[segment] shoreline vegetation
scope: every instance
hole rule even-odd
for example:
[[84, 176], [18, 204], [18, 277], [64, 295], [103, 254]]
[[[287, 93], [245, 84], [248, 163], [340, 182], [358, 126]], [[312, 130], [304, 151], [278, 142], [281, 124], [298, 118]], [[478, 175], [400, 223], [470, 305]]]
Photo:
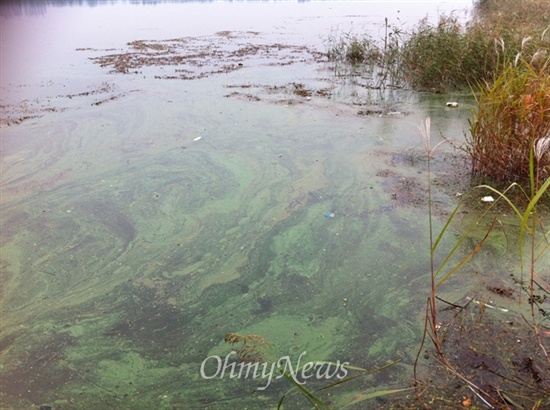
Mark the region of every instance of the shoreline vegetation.
[[[530, 184], [529, 158], [535, 146], [546, 147], [550, 138], [550, 16], [550, 3], [541, 1], [478, 0], [474, 4], [474, 14], [470, 21], [463, 23], [454, 16], [441, 16], [438, 23], [434, 25], [423, 19], [412, 31], [407, 33], [385, 21], [385, 35], [379, 42], [370, 36], [347, 33], [333, 33], [325, 39], [328, 59], [334, 63], [334, 71], [337, 76], [369, 78], [368, 87], [376, 89], [409, 88], [420, 92], [447, 93], [453, 91], [471, 90], [477, 102], [470, 125], [470, 133], [463, 148], [472, 160], [472, 176], [478, 177], [478, 182], [488, 182], [503, 187], [511, 183]], [[535, 159], [539, 179], [550, 176], [550, 156], [540, 154]]]
[[[442, 93], [470, 89], [476, 100], [465, 145], [455, 148], [468, 153], [471, 165], [472, 195], [478, 195], [480, 191], [494, 195], [485, 197], [495, 202], [467, 227], [451, 252], [442, 256], [443, 262], [437, 267], [435, 256], [438, 245], [459, 210], [467, 204], [467, 199], [461, 201], [438, 234], [432, 228], [430, 159], [437, 147], [430, 147], [430, 120], [420, 127], [426, 150], [430, 224], [431, 291], [427, 302], [425, 327], [422, 344], [415, 363], [415, 392], [404, 399], [393, 399], [383, 408], [475, 408], [508, 409], [519, 408], [540, 409], [550, 407], [550, 313], [544, 305], [550, 297], [550, 279], [548, 275], [549, 240], [547, 226], [550, 173], [550, 3], [542, 1], [479, 0], [474, 2], [474, 14], [470, 21], [462, 23], [454, 16], [442, 16], [435, 26], [422, 19], [412, 32], [406, 33], [385, 21], [385, 35], [381, 42], [367, 35], [331, 34], [325, 42], [335, 75], [350, 78], [361, 76], [371, 78], [370, 87], [375, 89], [408, 88], [421, 92]], [[471, 260], [483, 247], [493, 230], [504, 229], [497, 216], [509, 211], [518, 217], [518, 229], [508, 229], [509, 240], [518, 248], [520, 272], [511, 279], [522, 290], [519, 296], [507, 285], [494, 287], [494, 293], [517, 300], [520, 325], [488, 312], [507, 311], [481, 299], [471, 298], [460, 304], [450, 303], [440, 296], [440, 287]], [[420, 356], [433, 358], [437, 365], [420, 377]], [[464, 250], [458, 263], [450, 262], [466, 240], [476, 244]], [[488, 226], [484, 232], [473, 234], [479, 224]]]

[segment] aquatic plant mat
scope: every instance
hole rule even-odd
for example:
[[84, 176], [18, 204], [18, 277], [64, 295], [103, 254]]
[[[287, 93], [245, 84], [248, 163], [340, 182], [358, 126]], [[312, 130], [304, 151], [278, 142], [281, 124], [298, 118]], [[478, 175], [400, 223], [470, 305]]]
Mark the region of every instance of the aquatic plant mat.
[[[155, 66], [175, 66], [172, 73], [154, 76], [159, 79], [182, 79], [186, 80], [201, 78], [214, 74], [228, 73], [242, 68], [251, 61], [253, 64], [288, 65], [312, 59], [324, 61], [325, 57], [323, 53], [306, 47], [279, 43], [264, 43], [260, 32], [244, 32], [225, 31], [217, 33], [213, 36], [197, 37], [189, 37], [156, 41], [137, 40], [128, 44], [129, 50], [118, 53], [113, 53], [91, 58], [103, 67], [110, 67], [113, 73], [143, 73], [146, 67]], [[107, 50], [80, 49], [83, 51], [111, 51]]]

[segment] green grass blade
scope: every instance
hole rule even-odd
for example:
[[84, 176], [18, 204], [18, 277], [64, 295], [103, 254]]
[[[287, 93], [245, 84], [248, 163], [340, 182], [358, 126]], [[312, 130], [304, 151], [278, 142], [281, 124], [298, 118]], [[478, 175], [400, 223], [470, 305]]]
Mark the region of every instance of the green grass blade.
[[406, 389], [385, 390], [377, 391], [372, 393], [366, 394], [365, 394], [342, 407], [342, 409], [354, 405], [363, 401], [385, 395], [393, 394], [406, 391], [412, 390], [414, 388], [404, 388]]
[[[521, 220], [523, 219], [523, 215], [510, 199], [506, 195], [506, 194], [488, 185], [480, 185], [475, 188], [483, 188], [487, 189], [491, 191], [506, 201], [520, 219]], [[517, 184], [514, 183], [507, 188], [506, 191], [510, 190], [509, 189]]]
[[447, 229], [456, 214], [462, 203], [462, 200], [455, 208], [446, 222], [435, 241], [432, 249], [432, 253], [434, 253], [439, 243]]
[[488, 237], [494, 226], [496, 221], [494, 221], [490, 227], [483, 238], [474, 249], [472, 252], [471, 252], [449, 272], [439, 281], [435, 287], [435, 291], [436, 290], [455, 273], [473, 257], [481, 248]]
[[283, 376], [293, 384], [304, 396], [315, 408], [320, 409], [318, 408], [325, 409], [329, 409], [329, 406], [322, 401], [321, 399], [311, 392], [301, 384], [296, 381], [293, 377], [285, 372]]
[[[355, 370], [363, 370], [360, 374], [343, 379], [332, 383], [317, 390], [319, 391], [331, 388], [340, 384], [348, 382], [357, 378], [362, 377], [366, 375], [381, 371], [394, 365], [402, 361], [401, 360], [397, 360], [381, 367], [371, 370], [367, 371], [367, 370], [352, 366], [347, 365], [343, 367], [349, 368]], [[328, 363], [326, 362], [318, 362], [321, 363]]]
[[534, 236], [536, 232], [532, 232], [528, 227], [528, 221], [531, 214], [534, 210], [538, 202], [543, 194], [547, 191], [550, 184], [550, 179], [549, 177], [536, 193], [529, 203], [524, 213], [521, 218], [521, 224], [518, 242], [519, 246], [520, 263], [523, 265], [523, 239], [526, 228], [530, 234]]
[[277, 410], [281, 410], [282, 408], [283, 403], [285, 398], [286, 398], [286, 394], [285, 394], [283, 395], [282, 395], [278, 402], [277, 409]]
[[[329, 361], [315, 361], [315, 364], [322, 364], [333, 365], [336, 367], [340, 367], [348, 369], [353, 370], [364, 372], [368, 372], [366, 374], [380, 370], [384, 369], [385, 368], [389, 366], [386, 366], [371, 371], [367, 371], [366, 369], [354, 366], [347, 364], [337, 363]], [[305, 363], [296, 370], [296, 374], [297, 373], [302, 370], [302, 368], [309, 364]]]
[[[437, 278], [448, 263], [451, 258], [466, 239], [470, 237], [470, 233], [473, 231], [477, 224], [489, 211], [493, 205], [492, 205], [477, 219], [476, 223], [472, 223], [469, 228], [460, 238], [455, 244], [451, 250], [446, 256], [435, 273], [433, 278]], [[447, 274], [443, 281], [443, 282], [447, 280], [451, 275]], [[454, 215], [460, 204], [459, 204], [453, 213]], [[454, 268], [452, 273], [456, 272], [457, 268]], [[448, 224], [446, 224], [444, 228], [446, 230]], [[441, 282], [436, 288], [442, 283]], [[442, 234], [438, 235], [441, 236]], [[438, 239], [439, 242], [439, 236]]]

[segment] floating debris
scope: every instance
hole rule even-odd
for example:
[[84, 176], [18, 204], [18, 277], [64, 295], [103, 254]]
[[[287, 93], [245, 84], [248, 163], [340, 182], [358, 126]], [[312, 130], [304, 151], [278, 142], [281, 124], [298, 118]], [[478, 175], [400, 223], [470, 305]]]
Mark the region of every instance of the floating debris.
[[459, 106], [458, 102], [447, 102], [446, 105], [447, 107], [456, 108]]
[[409, 115], [409, 112], [403, 111], [395, 111], [385, 108], [366, 108], [368, 109], [361, 110], [357, 112], [358, 115], [369, 116], [375, 115], [380, 117], [385, 116], [392, 116], [390, 117], [399, 116], [405, 116]]
[[494, 202], [494, 198], [491, 196], [486, 196], [480, 199], [482, 200], [480, 201], [485, 202]]
[[476, 304], [485, 306], [486, 307], [491, 309], [495, 309], [503, 312], [507, 312], [510, 310], [503, 308], [499, 307], [494, 305], [492, 301], [488, 302], [490, 303], [480, 301], [474, 298], [473, 301], [471, 297], [466, 297], [466, 299], [470, 301], [471, 300]]
[[195, 138], [194, 137], [193, 141], [198, 141], [203, 137], [200, 136]]
[[332, 218], [336, 215], [333, 213], [326, 213], [323, 215], [327, 218]]

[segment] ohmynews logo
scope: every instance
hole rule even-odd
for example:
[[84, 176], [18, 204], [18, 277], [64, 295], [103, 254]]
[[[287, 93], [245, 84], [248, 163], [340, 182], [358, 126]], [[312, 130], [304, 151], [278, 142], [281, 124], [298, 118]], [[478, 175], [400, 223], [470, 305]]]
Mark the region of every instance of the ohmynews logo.
[[[230, 378], [247, 378], [267, 380], [266, 385], [256, 388], [259, 390], [265, 390], [271, 383], [273, 378], [278, 379], [289, 375], [297, 384], [304, 385], [307, 381], [313, 377], [317, 380], [328, 380], [335, 377], [340, 380], [345, 378], [348, 373], [346, 366], [349, 366], [349, 362], [337, 363], [319, 361], [315, 362], [307, 362], [300, 368], [300, 364], [302, 357], [306, 354], [305, 350], [299, 357], [294, 367], [289, 356], [284, 356], [275, 362], [246, 362], [231, 361], [231, 355], [238, 356], [236, 351], [231, 351], [225, 358], [215, 355], [207, 357], [202, 363], [200, 369], [200, 374], [203, 379], [213, 379], [217, 377], [222, 378], [226, 376]], [[214, 365], [216, 371], [207, 371], [207, 364], [210, 369]]]

